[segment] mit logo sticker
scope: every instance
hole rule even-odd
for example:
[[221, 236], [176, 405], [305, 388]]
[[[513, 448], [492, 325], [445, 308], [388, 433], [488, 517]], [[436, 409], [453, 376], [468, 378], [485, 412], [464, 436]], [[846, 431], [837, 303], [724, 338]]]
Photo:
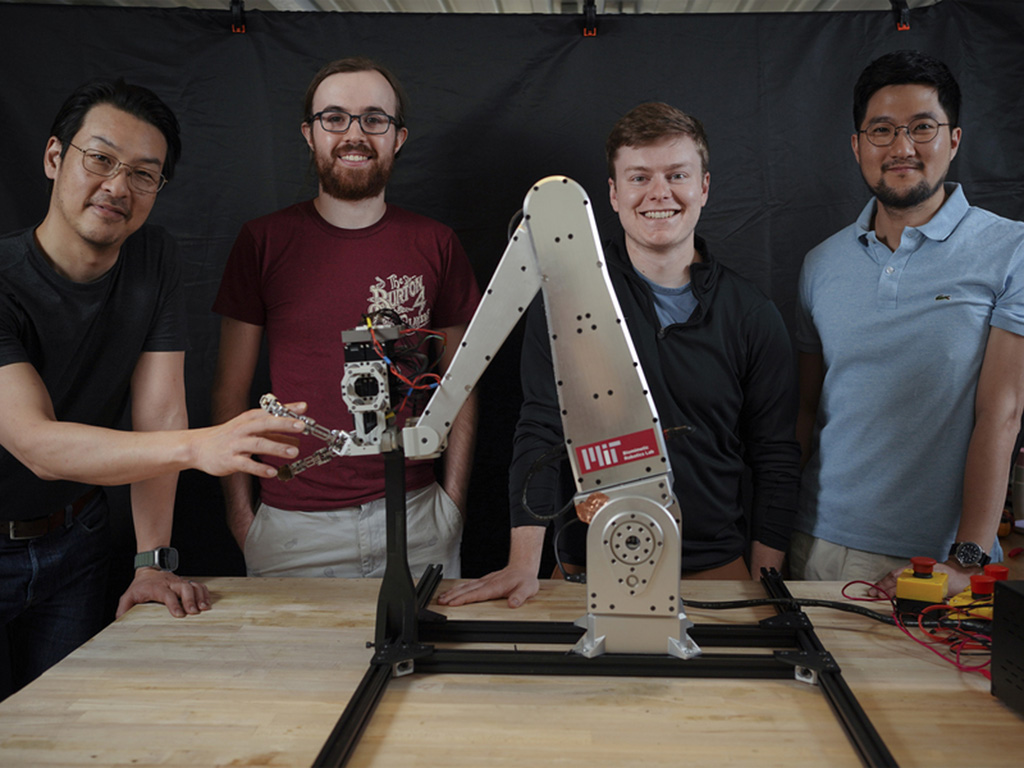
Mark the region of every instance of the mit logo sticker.
[[660, 455], [655, 430], [649, 429], [612, 439], [576, 448], [577, 461], [582, 473], [602, 470], [639, 460]]

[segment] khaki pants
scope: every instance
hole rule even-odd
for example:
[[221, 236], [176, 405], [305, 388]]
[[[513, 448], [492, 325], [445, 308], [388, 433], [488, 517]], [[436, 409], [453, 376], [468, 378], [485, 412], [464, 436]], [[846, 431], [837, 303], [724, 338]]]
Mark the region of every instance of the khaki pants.
[[909, 565], [909, 558], [872, 553], [843, 546], [799, 532], [793, 532], [788, 559], [793, 579], [836, 581], [862, 580], [874, 583], [880, 580], [891, 571], [901, 566]]
[[[378, 578], [384, 575], [386, 552], [385, 501], [382, 497], [359, 506], [319, 512], [307, 512], [284, 510], [261, 504], [245, 541], [244, 553], [248, 575], [271, 577], [311, 577]], [[460, 549], [463, 521], [460, 511], [438, 484], [408, 492], [406, 497], [408, 554], [410, 572], [417, 579], [429, 564], [441, 563], [445, 578], [459, 578], [461, 570]]]

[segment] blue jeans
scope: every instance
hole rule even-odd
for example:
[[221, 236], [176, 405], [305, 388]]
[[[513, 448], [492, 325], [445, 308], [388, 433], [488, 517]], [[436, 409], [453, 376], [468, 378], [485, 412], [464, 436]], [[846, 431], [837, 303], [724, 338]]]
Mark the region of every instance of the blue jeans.
[[86, 506], [69, 527], [29, 540], [12, 540], [0, 534], [0, 621], [7, 636], [10, 668], [10, 687], [6, 691], [0, 684], [0, 700], [30, 682], [96, 634], [105, 624], [104, 612], [110, 543], [107, 503], [103, 493], [99, 493]]

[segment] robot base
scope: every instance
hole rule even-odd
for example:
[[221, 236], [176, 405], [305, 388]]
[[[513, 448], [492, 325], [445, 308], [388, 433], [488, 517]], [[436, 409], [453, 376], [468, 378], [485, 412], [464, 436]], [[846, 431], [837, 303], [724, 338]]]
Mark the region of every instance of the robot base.
[[700, 655], [701, 650], [686, 632], [694, 624], [686, 618], [678, 595], [681, 554], [678, 521], [667, 508], [655, 500], [661, 493], [674, 510], [678, 506], [667, 490], [667, 478], [662, 476], [629, 484], [611, 492], [616, 494], [596, 512], [590, 523], [587, 541], [587, 573], [588, 613], [575, 623], [587, 631], [573, 649], [574, 653], [591, 658], [607, 653], [669, 655], [682, 659], [690, 659]]
[[592, 659], [606, 653], [666, 654], [685, 660], [695, 658], [701, 654], [701, 648], [689, 637], [687, 630], [694, 625], [682, 612], [677, 617], [613, 616], [587, 614], [576, 621], [575, 625], [587, 630], [572, 649], [573, 653]]

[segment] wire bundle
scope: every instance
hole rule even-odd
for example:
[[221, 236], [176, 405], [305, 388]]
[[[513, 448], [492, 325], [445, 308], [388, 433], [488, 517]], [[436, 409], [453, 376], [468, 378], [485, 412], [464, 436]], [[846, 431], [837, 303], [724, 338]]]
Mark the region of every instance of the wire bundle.
[[[415, 396], [431, 391], [439, 386], [441, 378], [437, 368], [447, 341], [445, 333], [439, 331], [409, 327], [407, 322], [394, 309], [386, 308], [362, 316], [370, 333], [373, 350], [388, 367], [389, 373], [404, 386], [401, 403], [396, 412], [402, 412], [410, 402], [414, 410], [422, 404], [422, 399]], [[375, 328], [385, 324], [398, 328], [400, 337], [394, 344], [389, 354], [375, 333]], [[430, 346], [432, 341], [440, 341], [440, 348], [432, 356]]]
[[[977, 672], [990, 679], [989, 667], [991, 663], [991, 622], [988, 618], [971, 610], [982, 605], [991, 606], [990, 602], [958, 606], [939, 604], [928, 606], [916, 614], [900, 611], [894, 597], [877, 585], [864, 581], [853, 581], [843, 586], [842, 595], [850, 600], [875, 602], [888, 600], [892, 606], [891, 620], [906, 636], [963, 672]], [[868, 598], [851, 596], [846, 593], [847, 588], [854, 585], [866, 585], [881, 593], [884, 597]], [[966, 657], [985, 658], [979, 663], [970, 663]]]

